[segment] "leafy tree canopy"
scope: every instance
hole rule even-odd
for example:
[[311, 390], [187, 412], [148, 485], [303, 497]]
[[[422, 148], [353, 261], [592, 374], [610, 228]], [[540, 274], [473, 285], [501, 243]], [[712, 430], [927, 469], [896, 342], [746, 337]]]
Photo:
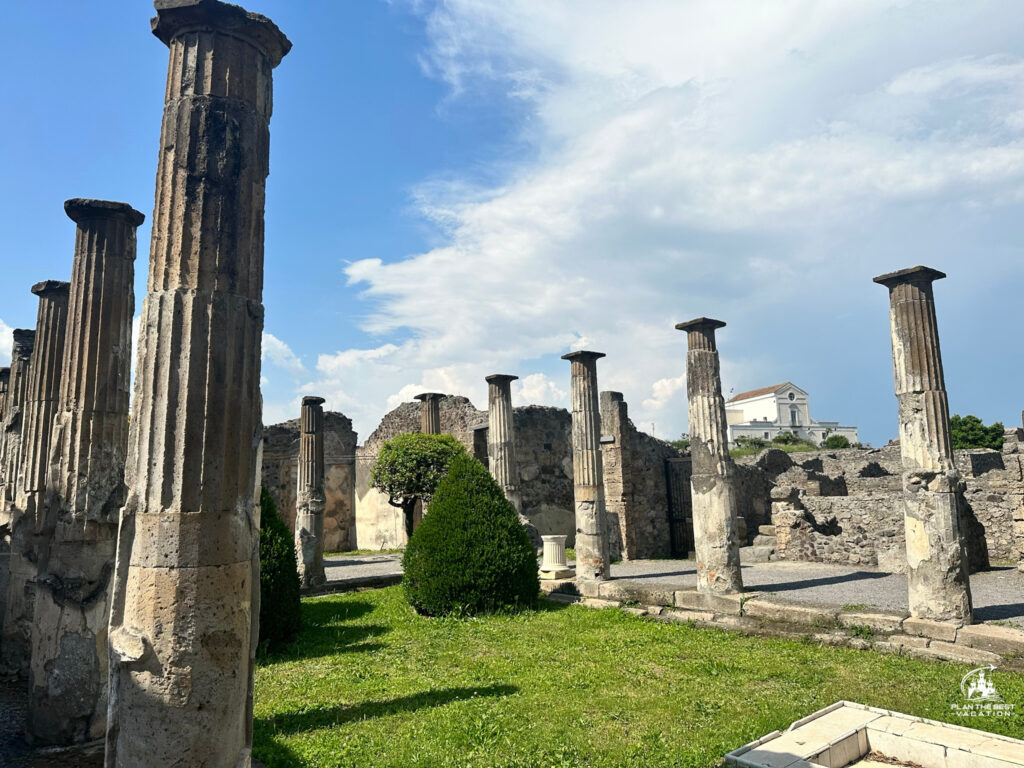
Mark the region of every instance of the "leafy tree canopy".
[[950, 420], [951, 428], [952, 448], [957, 449], [988, 448], [1001, 451], [1003, 445], [1004, 425], [999, 421], [986, 427], [978, 416], [971, 415], [961, 416], [955, 413]]

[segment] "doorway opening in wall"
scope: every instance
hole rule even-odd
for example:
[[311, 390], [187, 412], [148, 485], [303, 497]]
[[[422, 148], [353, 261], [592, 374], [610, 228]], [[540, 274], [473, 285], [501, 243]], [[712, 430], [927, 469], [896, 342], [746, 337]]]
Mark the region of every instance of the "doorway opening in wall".
[[690, 456], [680, 458], [666, 458], [665, 465], [668, 517], [672, 558], [690, 558], [693, 552], [693, 532], [691, 486], [692, 465]]

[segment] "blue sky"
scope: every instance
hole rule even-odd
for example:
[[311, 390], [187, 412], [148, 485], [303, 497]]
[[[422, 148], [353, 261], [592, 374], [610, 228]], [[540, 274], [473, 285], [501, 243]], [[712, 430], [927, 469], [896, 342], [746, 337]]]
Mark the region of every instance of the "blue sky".
[[[314, 392], [354, 419], [364, 439], [388, 409], [426, 389], [464, 394], [485, 407], [484, 375], [518, 373], [515, 403], [568, 404], [568, 349], [588, 348], [609, 353], [598, 366], [601, 388], [623, 390], [638, 427], [670, 439], [686, 429], [684, 338], [672, 325], [701, 314], [726, 320], [720, 339], [725, 389], [739, 391], [789, 380], [810, 391], [812, 416], [860, 426], [862, 438], [879, 445], [896, 433], [885, 291], [872, 276], [921, 262], [950, 274], [935, 286], [951, 410], [1017, 425], [1021, 413], [1018, 303], [1024, 269], [1024, 19], [1017, 2], [924, 0], [678, 2], [410, 0], [250, 0], [247, 7], [273, 17], [295, 45], [276, 73], [267, 220], [263, 389], [268, 423], [297, 415], [300, 396]], [[135, 0], [12, 2], [0, 5], [0, 43], [7, 59], [0, 78], [0, 163], [7, 183], [0, 185], [0, 365], [9, 358], [10, 328], [34, 325], [33, 281], [69, 276], [74, 232], [61, 203], [76, 196], [126, 200], [148, 216], [138, 235], [137, 309], [144, 291], [167, 50], [147, 31], [151, 5]]]

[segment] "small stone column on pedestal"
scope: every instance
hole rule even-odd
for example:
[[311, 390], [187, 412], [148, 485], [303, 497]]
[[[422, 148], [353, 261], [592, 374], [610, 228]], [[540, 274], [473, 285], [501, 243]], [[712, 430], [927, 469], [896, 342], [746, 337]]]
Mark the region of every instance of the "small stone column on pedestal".
[[903, 467], [904, 508], [910, 613], [914, 618], [965, 623], [972, 622], [972, 608], [965, 551], [960, 522], [960, 495], [964, 486], [953, 461], [947, 394], [945, 388], [932, 283], [946, 274], [927, 267], [919, 266], [875, 277], [874, 281], [888, 288], [890, 297], [890, 319], [895, 391], [899, 404], [900, 444]]
[[106, 637], [119, 510], [125, 502], [124, 470], [128, 443], [136, 230], [145, 217], [126, 203], [72, 198], [65, 203], [65, 212], [77, 225], [63, 369], [52, 442], [56, 449], [40, 521], [39, 573], [32, 638], [27, 732], [33, 743], [65, 745], [100, 739], [105, 733], [107, 668]]
[[577, 351], [561, 357], [571, 363], [572, 437], [576, 534], [575, 538], [576, 572], [578, 580], [602, 580], [610, 578], [610, 563], [607, 520], [603, 494], [603, 475], [600, 438], [600, 420], [596, 363], [605, 354], [591, 351]]
[[543, 542], [543, 557], [539, 572], [539, 577], [544, 580], [566, 579], [573, 577], [573, 570], [568, 567], [566, 548], [567, 535], [546, 535], [541, 537]]
[[440, 401], [445, 395], [441, 393], [423, 393], [416, 396], [415, 399], [421, 401], [421, 407], [420, 414], [421, 418], [420, 431], [423, 434], [441, 434], [440, 415]]
[[298, 461], [298, 474], [295, 531], [294, 537], [298, 569], [302, 588], [307, 589], [323, 585], [325, 581], [323, 558], [324, 550], [323, 517], [326, 505], [324, 486], [324, 429], [323, 398], [309, 396], [302, 399], [300, 426], [300, 451]]
[[193, 766], [240, 768], [251, 761], [255, 614], [259, 612], [259, 514], [253, 501], [262, 433], [260, 391], [265, 186], [268, 173], [273, 70], [292, 45], [270, 19], [217, 0], [157, 0], [153, 32], [170, 50], [159, 156], [147, 295], [142, 310], [126, 474], [128, 496], [121, 514], [110, 621], [110, 677], [106, 751], [106, 768]]
[[48, 280], [33, 285], [32, 292], [39, 296], [37, 324], [24, 402], [24, 413], [18, 462], [17, 486], [11, 513], [11, 553], [7, 603], [2, 636], [3, 660], [9, 669], [27, 674], [30, 656], [38, 557], [42, 540], [39, 510], [45, 486], [52, 427], [58, 399], [67, 320], [69, 286], [67, 282]]
[[727, 424], [720, 377], [720, 364], [715, 335], [717, 329], [725, 326], [725, 322], [701, 317], [675, 326], [679, 330], [687, 331], [687, 385], [690, 443], [692, 462], [692, 502], [695, 552], [697, 561], [697, 592], [718, 594], [739, 592], [743, 589], [740, 560], [734, 464], [728, 452]]
[[0, 489], [0, 524], [10, 523], [10, 511], [16, 492], [22, 428], [30, 365], [34, 346], [35, 330], [15, 329], [13, 333], [12, 360], [9, 385], [3, 424], [3, 452], [0, 472], [3, 485]]

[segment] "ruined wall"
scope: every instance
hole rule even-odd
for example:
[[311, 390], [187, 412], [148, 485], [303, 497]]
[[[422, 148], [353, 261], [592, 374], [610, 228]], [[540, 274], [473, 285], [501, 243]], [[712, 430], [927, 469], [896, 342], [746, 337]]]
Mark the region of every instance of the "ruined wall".
[[[402, 510], [389, 504], [387, 498], [370, 486], [370, 472], [382, 444], [400, 434], [420, 432], [420, 403], [403, 403], [384, 416], [379, 426], [355, 452], [355, 547], [362, 549], [386, 549], [403, 547], [406, 541]], [[467, 398], [460, 396], [445, 396], [439, 403], [441, 433], [452, 435], [462, 443], [470, 454], [474, 455], [474, 431], [482, 424], [487, 424], [487, 412], [476, 409]]]
[[[357, 435], [352, 429], [352, 421], [342, 414], [327, 411], [324, 415], [324, 454], [326, 507], [324, 517], [324, 531], [325, 551], [343, 551], [354, 547], [356, 516], [355, 492], [356, 480], [356, 451]], [[263, 442], [262, 480], [276, 504], [280, 515], [290, 530], [294, 531], [296, 503], [300, 424], [298, 418], [284, 423], [265, 427]]]
[[567, 535], [566, 546], [575, 546], [575, 523], [571, 434], [571, 415], [566, 409], [532, 405], [513, 409], [513, 414], [522, 498], [522, 512], [537, 529], [540, 535]]
[[[738, 461], [749, 478], [760, 474], [764, 482], [745, 484], [741, 502], [749, 510], [767, 505], [774, 486], [777, 502], [771, 516], [776, 538], [775, 558], [875, 566], [894, 573], [906, 571], [903, 499], [901, 481], [902, 465], [898, 443], [892, 443], [879, 450], [854, 449], [787, 454], [773, 449]], [[1003, 452], [988, 450], [955, 451], [955, 461], [965, 483], [963, 527], [966, 536], [969, 561], [973, 570], [986, 567], [990, 560], [1021, 560], [1024, 542], [1024, 448], [1016, 430], [1008, 430]], [[792, 504], [777, 503], [790, 498], [787, 489], [792, 489]]]

